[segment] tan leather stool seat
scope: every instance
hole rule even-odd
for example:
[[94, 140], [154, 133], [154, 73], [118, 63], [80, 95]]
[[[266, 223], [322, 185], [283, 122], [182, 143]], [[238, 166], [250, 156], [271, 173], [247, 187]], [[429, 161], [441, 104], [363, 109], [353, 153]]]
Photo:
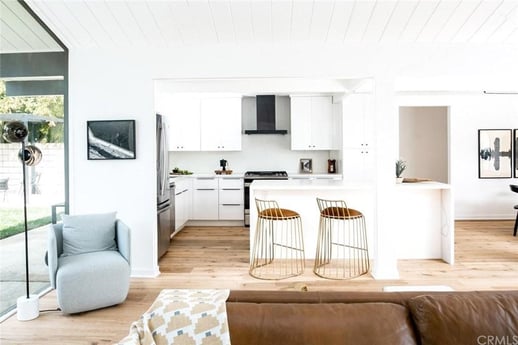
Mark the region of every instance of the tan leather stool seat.
[[259, 217], [274, 220], [290, 219], [291, 218], [299, 217], [300, 215], [296, 212], [292, 210], [280, 208], [276, 209], [277, 208], [269, 208], [262, 211], [258, 214]]
[[354, 209], [341, 207], [328, 207], [324, 209], [323, 209], [320, 214], [323, 217], [327, 217], [341, 219], [345, 219], [354, 217], [358, 217], [363, 215], [362, 213]]

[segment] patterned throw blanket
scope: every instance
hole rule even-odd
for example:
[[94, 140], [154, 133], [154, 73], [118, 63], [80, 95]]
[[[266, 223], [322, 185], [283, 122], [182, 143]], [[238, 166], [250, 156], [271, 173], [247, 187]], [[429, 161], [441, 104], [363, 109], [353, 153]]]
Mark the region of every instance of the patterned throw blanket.
[[143, 314], [139, 320], [132, 323], [129, 334], [117, 344], [122, 345], [160, 345], [167, 344], [190, 345], [230, 345], [230, 340], [225, 303], [229, 295], [229, 290], [200, 290], [164, 289], [159, 295], [147, 312]]

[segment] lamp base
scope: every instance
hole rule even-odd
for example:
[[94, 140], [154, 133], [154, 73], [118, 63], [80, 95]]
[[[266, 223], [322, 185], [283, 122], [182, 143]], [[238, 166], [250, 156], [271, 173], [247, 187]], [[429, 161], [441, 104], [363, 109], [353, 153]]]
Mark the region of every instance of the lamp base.
[[18, 297], [17, 302], [17, 319], [21, 321], [26, 321], [34, 319], [39, 316], [39, 299], [37, 295], [30, 295], [28, 299], [27, 296]]

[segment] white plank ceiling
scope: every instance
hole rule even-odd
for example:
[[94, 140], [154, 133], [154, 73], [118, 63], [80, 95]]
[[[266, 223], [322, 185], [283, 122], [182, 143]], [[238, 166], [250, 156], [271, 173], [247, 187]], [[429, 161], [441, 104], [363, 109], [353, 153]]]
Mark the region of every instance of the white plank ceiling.
[[[63, 42], [68, 48], [171, 47], [193, 46], [198, 45], [299, 44], [333, 45], [354, 43], [377, 44], [418, 44], [422, 43], [439, 44], [518, 44], [518, 0], [312, 0], [133, 0], [129, 1], [113, 0], [27, 0], [28, 4]], [[16, 11], [16, 6], [11, 6], [12, 0], [2, 0], [1, 15], [1, 51], [48, 50], [50, 45], [34, 27], [30, 18]]]
[[0, 53], [37, 52], [64, 51], [59, 45], [25, 9], [19, 2], [11, 0], [7, 1], [2, 0], [0, 3]]

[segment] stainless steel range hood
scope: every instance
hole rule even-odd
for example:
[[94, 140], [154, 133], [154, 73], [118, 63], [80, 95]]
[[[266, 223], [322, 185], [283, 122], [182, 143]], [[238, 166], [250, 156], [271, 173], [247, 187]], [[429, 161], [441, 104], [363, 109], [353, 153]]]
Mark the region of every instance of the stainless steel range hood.
[[276, 120], [275, 95], [257, 95], [256, 98], [256, 121], [257, 129], [245, 130], [245, 134], [279, 134], [286, 135], [288, 130], [276, 129]]

